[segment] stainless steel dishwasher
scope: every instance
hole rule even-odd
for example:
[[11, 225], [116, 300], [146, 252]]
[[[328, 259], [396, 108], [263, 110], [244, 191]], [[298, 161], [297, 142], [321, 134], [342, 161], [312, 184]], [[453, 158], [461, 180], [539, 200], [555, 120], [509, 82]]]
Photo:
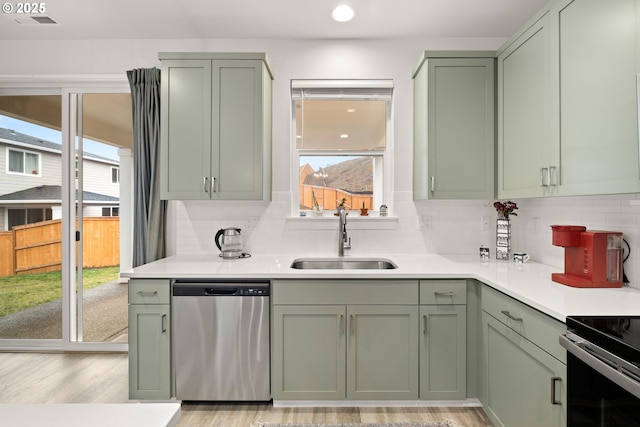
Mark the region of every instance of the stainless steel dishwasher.
[[209, 401], [270, 401], [269, 282], [245, 282], [183, 281], [177, 280], [173, 282], [172, 301], [176, 398], [182, 400]]

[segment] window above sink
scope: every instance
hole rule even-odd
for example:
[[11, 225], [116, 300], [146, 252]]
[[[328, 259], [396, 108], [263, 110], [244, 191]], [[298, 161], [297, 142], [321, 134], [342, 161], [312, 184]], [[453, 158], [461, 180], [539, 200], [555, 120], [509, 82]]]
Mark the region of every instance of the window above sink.
[[293, 80], [291, 84], [292, 104], [292, 127], [295, 131], [292, 136], [292, 216], [305, 215], [315, 217], [331, 216], [338, 204], [342, 203], [350, 210], [357, 212], [364, 208], [376, 213], [383, 203], [390, 208], [391, 201], [392, 151], [392, 102], [393, 80]]

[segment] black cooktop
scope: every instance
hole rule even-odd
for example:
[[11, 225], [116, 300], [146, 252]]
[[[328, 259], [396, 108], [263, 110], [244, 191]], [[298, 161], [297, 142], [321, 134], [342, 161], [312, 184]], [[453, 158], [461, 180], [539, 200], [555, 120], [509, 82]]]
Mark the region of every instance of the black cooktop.
[[569, 316], [566, 320], [567, 328], [582, 338], [595, 344], [628, 361], [640, 366], [640, 316]]

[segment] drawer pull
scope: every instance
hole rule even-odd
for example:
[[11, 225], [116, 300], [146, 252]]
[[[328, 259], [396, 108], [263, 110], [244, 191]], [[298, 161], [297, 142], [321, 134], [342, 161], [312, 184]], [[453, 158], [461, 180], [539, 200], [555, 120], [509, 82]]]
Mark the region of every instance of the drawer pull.
[[522, 318], [513, 316], [510, 312], [506, 310], [502, 310], [501, 313], [503, 314], [513, 321], [522, 322], [523, 320]]
[[144, 297], [145, 296], [154, 296], [158, 294], [158, 291], [138, 291], [137, 294]]
[[556, 390], [557, 390], [556, 383], [561, 383], [562, 379], [559, 377], [552, 377], [551, 380], [551, 404], [554, 405], [561, 405], [562, 401], [555, 396], [557, 395]]
[[455, 292], [451, 291], [447, 292], [440, 292], [436, 291], [434, 293], [436, 297], [453, 297], [455, 296]]

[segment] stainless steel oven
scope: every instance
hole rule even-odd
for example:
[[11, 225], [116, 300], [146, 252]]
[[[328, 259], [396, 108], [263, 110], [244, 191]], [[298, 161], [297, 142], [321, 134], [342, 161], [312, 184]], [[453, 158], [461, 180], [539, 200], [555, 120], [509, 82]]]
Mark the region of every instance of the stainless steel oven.
[[630, 317], [576, 317], [567, 317], [567, 333], [559, 338], [561, 345], [567, 349], [567, 427], [640, 427], [640, 318]]

